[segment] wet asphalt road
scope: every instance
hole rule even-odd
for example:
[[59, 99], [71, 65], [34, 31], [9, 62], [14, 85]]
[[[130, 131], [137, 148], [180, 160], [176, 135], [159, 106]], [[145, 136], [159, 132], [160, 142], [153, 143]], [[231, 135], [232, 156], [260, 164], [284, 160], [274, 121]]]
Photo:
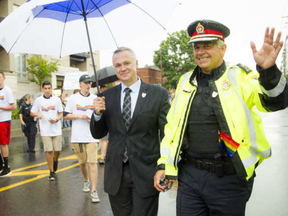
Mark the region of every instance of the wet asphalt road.
[[[99, 204], [91, 203], [90, 193], [82, 193], [83, 182], [83, 178], [80, 171], [77, 160], [73, 153], [70, 143], [70, 130], [66, 128], [63, 132], [63, 150], [60, 159], [56, 182], [49, 182], [47, 179], [48, 172], [43, 146], [38, 136], [36, 146], [36, 154], [26, 153], [26, 137], [11, 138], [9, 163], [13, 173], [10, 177], [0, 178], [0, 216], [35, 216], [33, 215], [42, 216], [63, 216], [93, 215], [100, 216], [111, 216], [112, 214], [107, 194], [103, 190], [103, 182], [104, 166], [98, 164], [98, 194], [101, 201]], [[252, 194], [250, 200], [247, 205], [246, 216], [288, 216], [288, 186], [287, 182], [288, 174], [287, 160], [288, 156], [288, 148], [287, 144], [288, 136], [288, 109], [275, 113], [263, 114], [264, 129], [272, 147], [272, 158], [265, 160], [257, 170]], [[170, 191], [160, 195], [159, 216], [176, 216], [176, 196], [177, 188], [173, 187]]]

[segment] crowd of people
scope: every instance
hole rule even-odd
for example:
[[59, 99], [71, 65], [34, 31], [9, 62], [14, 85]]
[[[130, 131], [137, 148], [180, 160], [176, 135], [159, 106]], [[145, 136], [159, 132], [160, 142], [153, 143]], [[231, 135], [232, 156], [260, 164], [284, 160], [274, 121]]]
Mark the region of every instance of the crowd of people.
[[[194, 70], [185, 74], [180, 79], [174, 95], [169, 97], [168, 92], [163, 88], [143, 82], [137, 75], [138, 61], [134, 51], [126, 47], [120, 47], [113, 53], [112, 62], [121, 84], [105, 90], [101, 88], [101, 94], [97, 96], [90, 93], [92, 81], [90, 75], [82, 75], [79, 80], [80, 90], [68, 98], [64, 110], [60, 98], [52, 96], [52, 84], [46, 80], [42, 85], [43, 96], [36, 99], [31, 106], [31, 95], [24, 95], [25, 105], [20, 110], [20, 119], [27, 137], [30, 152], [35, 152], [36, 118], [39, 122], [40, 132], [50, 174], [48, 179], [54, 182], [61, 150], [61, 119], [72, 121], [71, 142], [78, 159], [83, 177], [83, 192], [91, 192], [91, 202], [101, 202], [97, 192], [97, 152], [99, 139], [103, 149], [99, 163], [105, 164], [104, 189], [108, 194], [114, 216], [157, 216], [158, 210], [159, 192], [164, 192], [170, 189], [174, 181], [178, 179], [177, 206], [177, 216], [245, 215], [245, 208], [251, 194], [256, 170], [263, 160], [271, 156], [271, 148], [265, 137], [261, 118], [254, 108], [264, 112], [269, 112], [285, 109], [288, 105], [288, 89], [286, 81], [275, 62], [283, 44], [280, 33], [274, 38], [275, 29], [266, 28], [263, 46], [258, 50], [252, 41], [251, 47], [257, 70], [256, 72], [241, 64], [226, 66], [224, 58], [227, 47], [225, 40], [230, 34], [229, 27], [212, 20], [197, 20], [188, 25], [187, 32], [191, 38], [189, 43], [194, 51], [194, 59], [197, 66]], [[0, 139], [1, 151], [0, 160], [1, 176], [6, 176], [11, 172], [8, 164], [11, 112], [16, 107], [11, 89], [4, 84], [5, 74], [0, 72]]]

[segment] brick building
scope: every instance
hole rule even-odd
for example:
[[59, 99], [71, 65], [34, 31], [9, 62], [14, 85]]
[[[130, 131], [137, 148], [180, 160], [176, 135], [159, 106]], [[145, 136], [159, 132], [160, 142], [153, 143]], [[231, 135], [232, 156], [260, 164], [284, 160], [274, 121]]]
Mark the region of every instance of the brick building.
[[159, 85], [163, 86], [163, 83], [168, 79], [165, 77], [163, 77], [164, 72], [156, 68], [152, 67], [147, 67], [143, 68], [138, 68], [137, 73], [140, 78], [145, 82], [152, 84], [161, 84]]

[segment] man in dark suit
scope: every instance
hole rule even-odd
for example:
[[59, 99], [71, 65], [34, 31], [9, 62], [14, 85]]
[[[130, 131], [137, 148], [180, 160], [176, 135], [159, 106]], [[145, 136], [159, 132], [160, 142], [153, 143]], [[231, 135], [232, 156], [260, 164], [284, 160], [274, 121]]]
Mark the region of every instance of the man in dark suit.
[[134, 53], [131, 49], [124, 47], [120, 47], [114, 52], [112, 60], [117, 75], [122, 84], [105, 90], [102, 97], [99, 97], [94, 100], [95, 112], [92, 116], [90, 127], [93, 137], [99, 139], [103, 137], [109, 132], [109, 143], [106, 156], [104, 184], [104, 190], [108, 193], [113, 213], [116, 216], [151, 216], [157, 215], [159, 194], [153, 186], [153, 176], [158, 169], [157, 164], [157, 160], [160, 155], [160, 142], [164, 134], [164, 127], [166, 123], [166, 115], [170, 107], [168, 93], [165, 89], [143, 82], [137, 75], [138, 62]]

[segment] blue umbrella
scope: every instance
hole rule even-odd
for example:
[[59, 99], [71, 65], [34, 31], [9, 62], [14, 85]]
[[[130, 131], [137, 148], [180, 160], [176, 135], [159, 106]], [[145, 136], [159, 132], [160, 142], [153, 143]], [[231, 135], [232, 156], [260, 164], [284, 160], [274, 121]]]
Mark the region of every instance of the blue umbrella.
[[[0, 43], [8, 53], [25, 53], [61, 56], [90, 51], [108, 48], [117, 47], [146, 34], [163, 28], [167, 23], [172, 12], [178, 4], [176, 0], [71, 0], [67, 1], [59, 0], [29, 0], [3, 20], [0, 24]], [[91, 55], [93, 66], [95, 76], [96, 75], [95, 64], [93, 55]], [[97, 90], [99, 84], [96, 80]]]

